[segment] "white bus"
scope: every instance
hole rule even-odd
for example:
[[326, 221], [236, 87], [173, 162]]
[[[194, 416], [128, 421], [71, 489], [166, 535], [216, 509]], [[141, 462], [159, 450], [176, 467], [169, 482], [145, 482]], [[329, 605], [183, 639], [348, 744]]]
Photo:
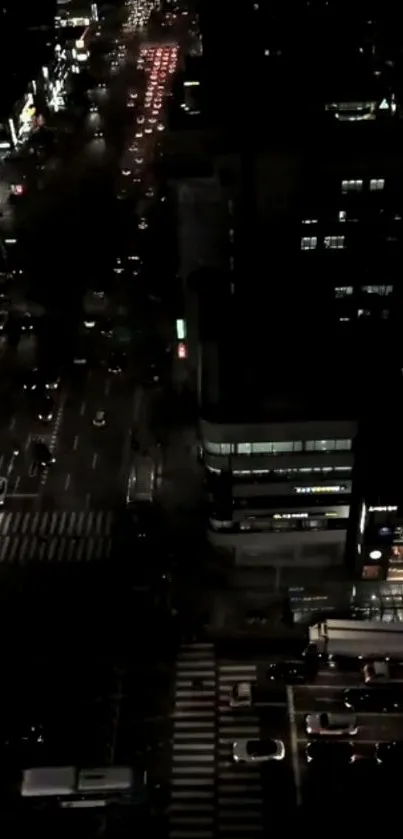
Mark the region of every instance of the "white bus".
[[130, 473], [128, 484], [126, 499], [126, 503], [130, 505], [138, 503], [152, 503], [154, 498], [156, 479], [156, 464], [152, 457], [145, 455], [140, 455], [136, 458]]
[[105, 807], [112, 804], [125, 803], [137, 804], [144, 803], [146, 799], [146, 776], [136, 776], [132, 768], [124, 766], [78, 769], [72, 766], [53, 766], [26, 769], [23, 774], [20, 792], [22, 798], [33, 803], [54, 803], [61, 808], [70, 809]]

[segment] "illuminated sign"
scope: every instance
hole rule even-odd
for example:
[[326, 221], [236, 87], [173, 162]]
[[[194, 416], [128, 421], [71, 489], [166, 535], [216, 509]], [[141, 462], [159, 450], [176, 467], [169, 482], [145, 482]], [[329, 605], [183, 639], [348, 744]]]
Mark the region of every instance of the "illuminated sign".
[[273, 519], [304, 519], [308, 518], [308, 513], [306, 512], [302, 512], [300, 513], [283, 513], [275, 514], [273, 515]]
[[398, 506], [392, 505], [388, 505], [384, 506], [370, 506], [369, 508], [369, 512], [395, 512], [398, 510]]
[[183, 319], [179, 319], [177, 320], [176, 321], [176, 332], [178, 341], [182, 341], [186, 340], [186, 325], [184, 320]]

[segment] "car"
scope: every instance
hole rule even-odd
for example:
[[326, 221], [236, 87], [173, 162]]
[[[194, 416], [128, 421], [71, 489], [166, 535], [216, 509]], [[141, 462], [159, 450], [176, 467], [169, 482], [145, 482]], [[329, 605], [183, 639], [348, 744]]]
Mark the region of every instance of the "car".
[[284, 759], [285, 755], [285, 747], [283, 741], [275, 739], [242, 739], [233, 743], [233, 758], [236, 763], [264, 763], [272, 760], [279, 761]]
[[343, 698], [345, 707], [358, 712], [373, 712], [378, 713], [399, 712], [403, 710], [403, 691], [395, 686], [382, 688], [375, 687], [365, 688], [348, 688], [344, 690]]
[[37, 408], [37, 418], [39, 421], [47, 423], [52, 421], [54, 417], [55, 408], [53, 400], [48, 396], [44, 396], [40, 401]]
[[46, 468], [55, 463], [56, 459], [51, 451], [44, 441], [45, 440], [37, 439], [33, 444], [34, 459], [36, 464], [41, 467]]
[[107, 368], [108, 372], [113, 375], [118, 375], [122, 373], [124, 368], [126, 364], [126, 357], [124, 353], [117, 351], [110, 354]]
[[305, 730], [308, 735], [323, 736], [355, 736], [358, 732], [358, 728], [356, 719], [354, 715], [345, 712], [337, 713], [316, 712], [305, 715]]
[[18, 441], [14, 440], [11, 443], [11, 447], [12, 457], [14, 458], [19, 456], [21, 452], [21, 447]]
[[0, 477], [0, 506], [3, 506], [6, 498], [8, 486], [8, 482], [6, 478], [4, 477]]
[[382, 660], [376, 660], [378, 661], [367, 662], [364, 666], [362, 671], [365, 684], [369, 684], [383, 682], [388, 682], [390, 678], [389, 666], [387, 662]]
[[375, 757], [378, 763], [383, 765], [387, 768], [397, 768], [400, 770], [403, 760], [403, 740], [399, 741], [380, 742], [375, 745]]
[[105, 426], [106, 424], [106, 414], [105, 410], [101, 409], [97, 410], [93, 418], [92, 422], [93, 426], [100, 428]]
[[114, 329], [113, 325], [113, 321], [110, 319], [106, 319], [101, 325], [100, 330], [100, 334], [104, 337], [108, 339], [112, 338], [113, 336]]
[[42, 382], [37, 367], [25, 374], [22, 386], [25, 392], [34, 392], [38, 390], [41, 386]]
[[89, 109], [90, 113], [94, 113], [98, 112], [98, 107], [96, 103], [95, 102], [91, 102]]
[[5, 310], [1, 310], [0, 313], [0, 332], [3, 332], [7, 324], [8, 318], [9, 316], [7, 311]]
[[20, 327], [22, 332], [32, 332], [34, 328], [34, 325], [32, 317], [30, 313], [26, 312], [27, 313], [24, 313], [20, 320]]
[[44, 386], [46, 391], [57, 391], [60, 386], [60, 377], [57, 372], [50, 370], [44, 372], [43, 377]]
[[102, 138], [104, 137], [104, 133], [102, 128], [99, 128], [94, 131], [93, 136], [95, 138]]
[[240, 682], [233, 685], [231, 689], [229, 703], [231, 708], [242, 707], [250, 707], [253, 701], [252, 694], [252, 687], [251, 683], [247, 682]]
[[86, 366], [88, 362], [88, 360], [85, 355], [79, 353], [74, 356], [73, 360], [73, 364], [76, 366]]
[[346, 741], [339, 741], [321, 740], [308, 743], [305, 749], [305, 756], [307, 764], [312, 764], [319, 765], [320, 769], [325, 763], [328, 768], [334, 768], [353, 763], [355, 758], [355, 749], [353, 743]]
[[306, 683], [308, 676], [308, 669], [306, 661], [291, 661], [283, 661], [270, 663], [267, 672], [267, 678], [270, 680], [283, 682], [287, 684], [291, 684]]
[[138, 226], [139, 230], [146, 230], [148, 227], [148, 223], [146, 218], [145, 217], [141, 217], [138, 223]]

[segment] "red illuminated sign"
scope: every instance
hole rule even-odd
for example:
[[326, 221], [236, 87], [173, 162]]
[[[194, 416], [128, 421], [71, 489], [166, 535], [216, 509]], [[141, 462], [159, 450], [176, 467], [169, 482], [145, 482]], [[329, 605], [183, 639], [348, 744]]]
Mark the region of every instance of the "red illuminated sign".
[[187, 357], [187, 348], [185, 344], [183, 343], [179, 343], [178, 346], [178, 358], [181, 359], [186, 359]]

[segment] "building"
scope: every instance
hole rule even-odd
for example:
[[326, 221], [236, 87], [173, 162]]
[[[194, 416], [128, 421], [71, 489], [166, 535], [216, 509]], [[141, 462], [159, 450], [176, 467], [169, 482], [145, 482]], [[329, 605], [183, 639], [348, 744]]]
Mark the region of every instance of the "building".
[[[210, 316], [207, 326], [202, 324], [203, 339], [200, 350], [200, 434], [207, 477], [208, 509], [208, 537], [212, 544], [230, 551], [238, 565], [264, 565], [268, 570], [285, 571], [285, 575], [318, 575], [318, 568], [339, 577], [354, 562], [349, 549], [349, 536], [354, 490], [353, 486], [359, 438], [358, 434], [363, 395], [357, 366], [352, 365], [348, 348], [337, 342], [337, 335], [300, 330], [300, 353], [290, 348], [286, 326], [282, 322], [275, 334], [265, 331], [264, 315], [252, 310], [230, 311], [226, 300], [224, 313], [217, 295], [215, 329]], [[288, 328], [296, 342], [296, 323], [289, 322]]]

